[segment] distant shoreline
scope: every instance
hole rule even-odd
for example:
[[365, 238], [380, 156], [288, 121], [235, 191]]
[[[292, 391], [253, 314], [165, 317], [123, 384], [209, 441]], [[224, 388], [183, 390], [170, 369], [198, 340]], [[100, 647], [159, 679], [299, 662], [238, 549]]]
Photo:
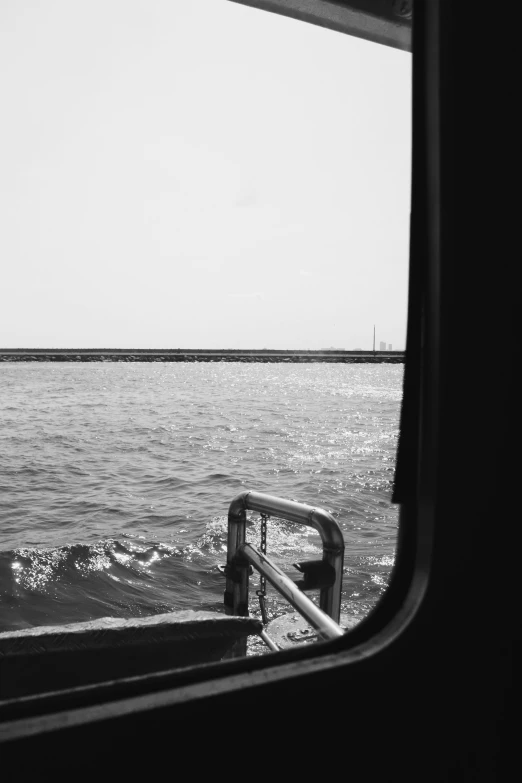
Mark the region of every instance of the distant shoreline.
[[297, 363], [404, 363], [405, 351], [374, 351], [308, 350], [285, 350], [255, 349], [249, 350], [231, 349], [55, 349], [0, 349], [0, 362], [113, 362], [117, 361], [136, 362], [198, 362]]

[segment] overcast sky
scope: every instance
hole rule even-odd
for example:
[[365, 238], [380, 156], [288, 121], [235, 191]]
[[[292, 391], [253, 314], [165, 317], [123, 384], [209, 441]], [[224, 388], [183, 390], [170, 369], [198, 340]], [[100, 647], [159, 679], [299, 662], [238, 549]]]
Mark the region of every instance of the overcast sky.
[[0, 347], [372, 348], [374, 322], [378, 339], [403, 349], [405, 341], [410, 198], [411, 110], [411, 58], [410, 54], [223, 0], [2, 0], [0, 7], [0, 193], [1, 229]]

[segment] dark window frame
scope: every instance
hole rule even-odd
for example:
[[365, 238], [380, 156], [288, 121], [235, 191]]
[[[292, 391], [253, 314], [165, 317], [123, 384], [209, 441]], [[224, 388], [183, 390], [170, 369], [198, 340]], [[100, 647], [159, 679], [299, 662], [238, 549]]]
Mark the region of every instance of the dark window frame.
[[[268, 679], [286, 678], [323, 668], [348, 664], [361, 658], [375, 655], [380, 648], [389, 644], [414, 617], [426, 585], [427, 574], [423, 565], [429, 556], [429, 535], [419, 536], [416, 529], [419, 523], [427, 529], [428, 522], [417, 520], [415, 478], [411, 473], [410, 456], [415, 452], [415, 463], [420, 453], [415, 446], [420, 418], [418, 407], [422, 368], [420, 363], [419, 320], [423, 317], [419, 304], [424, 294], [419, 292], [425, 280], [420, 276], [414, 260], [410, 265], [408, 325], [403, 404], [396, 484], [394, 491], [394, 501], [401, 504], [396, 560], [387, 590], [374, 610], [354, 629], [342, 639], [288, 650], [259, 657], [200, 665], [187, 669], [139, 677], [132, 683], [110, 683], [86, 688], [82, 692], [73, 690], [41, 696], [41, 709], [67, 709], [69, 705], [89, 705], [100, 699], [107, 700], [125, 693], [134, 700], [133, 709], [138, 709], [157, 693], [169, 689], [173, 702], [184, 702], [197, 697], [201, 687], [211, 687], [214, 692], [226, 692], [263, 683]], [[425, 79], [437, 80], [435, 63], [424, 63], [415, 72], [413, 89], [418, 98], [423, 94]], [[436, 202], [436, 193], [425, 193], [427, 177], [415, 164], [411, 198], [423, 203], [426, 195]], [[418, 112], [414, 121], [414, 136], [425, 132], [423, 113]], [[423, 252], [421, 234], [418, 243], [412, 241], [409, 257], [414, 259]], [[432, 350], [428, 353], [424, 346], [427, 363], [432, 363]], [[357, 30], [345, 28], [341, 31], [359, 35]], [[365, 32], [364, 37], [379, 41], [379, 35], [370, 36]], [[413, 158], [420, 158], [422, 153], [414, 149]], [[316, 24], [316, 19], [301, 17]], [[248, 3], [264, 7], [266, 3]], [[282, 11], [273, 7], [267, 10]]]

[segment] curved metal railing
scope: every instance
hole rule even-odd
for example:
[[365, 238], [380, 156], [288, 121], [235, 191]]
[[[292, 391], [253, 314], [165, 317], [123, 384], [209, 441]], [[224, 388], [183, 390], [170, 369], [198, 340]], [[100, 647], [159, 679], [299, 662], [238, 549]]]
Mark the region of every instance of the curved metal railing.
[[[227, 613], [242, 616], [248, 616], [249, 573], [252, 565], [291, 603], [324, 638], [333, 638], [344, 634], [339, 626], [344, 555], [344, 540], [339, 525], [328, 511], [262, 493], [245, 491], [234, 498], [229, 507], [226, 576], [225, 605]], [[297, 585], [252, 544], [246, 542], [246, 510], [256, 511], [269, 516], [274, 516], [313, 528], [319, 532], [323, 546], [323, 556], [321, 561], [311, 561], [295, 564], [305, 577]], [[319, 609], [301, 590], [320, 589]]]

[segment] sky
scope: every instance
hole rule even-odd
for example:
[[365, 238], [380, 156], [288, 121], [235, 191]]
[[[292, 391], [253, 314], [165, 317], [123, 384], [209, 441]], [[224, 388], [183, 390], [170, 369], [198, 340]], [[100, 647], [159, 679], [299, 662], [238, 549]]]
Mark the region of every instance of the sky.
[[2, 0], [0, 7], [0, 216], [0, 348], [198, 348], [371, 349], [375, 323], [377, 341], [405, 348], [411, 164], [411, 54], [224, 0], [45, 0]]

